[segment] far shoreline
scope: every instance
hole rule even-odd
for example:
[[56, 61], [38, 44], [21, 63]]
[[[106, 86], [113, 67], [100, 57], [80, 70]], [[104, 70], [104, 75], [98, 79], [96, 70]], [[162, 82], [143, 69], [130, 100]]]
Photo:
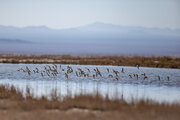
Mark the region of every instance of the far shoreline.
[[143, 56], [80, 56], [60, 55], [28, 55], [4, 54], [0, 54], [0, 63], [22, 64], [64, 64], [83, 65], [104, 65], [119, 66], [144, 67], [163, 68], [167, 68], [180, 69], [180, 57], [159, 56], [149, 56], [151, 57]]

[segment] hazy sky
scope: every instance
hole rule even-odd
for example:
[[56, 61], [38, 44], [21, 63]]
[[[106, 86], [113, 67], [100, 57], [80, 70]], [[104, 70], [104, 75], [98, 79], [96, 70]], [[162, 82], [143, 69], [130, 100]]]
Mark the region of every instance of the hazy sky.
[[166, 27], [171, 28], [180, 28], [180, 0], [0, 0], [0, 25], [26, 26], [30, 26], [45, 25], [54, 28], [66, 28], [79, 26], [92, 23], [97, 21], [101, 22], [133, 26], [157, 27], [164, 28]]

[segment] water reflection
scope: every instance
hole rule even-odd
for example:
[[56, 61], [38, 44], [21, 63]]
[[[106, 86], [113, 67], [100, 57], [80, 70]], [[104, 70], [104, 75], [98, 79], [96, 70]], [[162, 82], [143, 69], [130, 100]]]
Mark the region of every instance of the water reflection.
[[132, 98], [137, 100], [142, 99], [151, 99], [160, 102], [166, 102], [170, 103], [175, 102], [180, 102], [180, 88], [176, 87], [159, 86], [145, 85], [124, 84], [108, 82], [104, 82], [84, 81], [79, 82], [71, 81], [53, 81], [41, 80], [37, 81], [29, 80], [18, 80], [2, 79], [1, 81], [0, 79], [0, 84], [6, 84], [13, 85], [18, 88], [25, 92], [27, 86], [30, 87], [32, 93], [37, 97], [39, 97], [43, 95], [46, 96], [50, 95], [51, 91], [56, 89], [58, 94], [62, 96], [71, 95], [73, 96], [77, 94], [92, 94], [97, 92], [103, 96], [105, 97], [107, 95], [112, 99], [115, 97], [121, 98], [123, 94], [123, 98], [127, 101], [130, 101]]

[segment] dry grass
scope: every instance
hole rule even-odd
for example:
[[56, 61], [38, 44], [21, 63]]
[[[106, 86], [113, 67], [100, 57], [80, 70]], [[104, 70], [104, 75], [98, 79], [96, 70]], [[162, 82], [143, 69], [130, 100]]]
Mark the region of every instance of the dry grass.
[[19, 120], [23, 119], [30, 120], [34, 119], [39, 120], [44, 119], [42, 120], [54, 119], [52, 120], [61, 119], [71, 120], [78, 119], [82, 119], [97, 120], [102, 119], [106, 120], [110, 119], [117, 120], [121, 119], [132, 120], [145, 120], [143, 119], [150, 120], [180, 120], [180, 104], [174, 104], [159, 103], [148, 100], [134, 101], [128, 103], [122, 99], [115, 99], [113, 100], [108, 98], [108, 96], [104, 98], [97, 93], [93, 95], [78, 95], [74, 97], [68, 96], [63, 99], [55, 93], [57, 91], [52, 92], [50, 100], [46, 97], [36, 98], [30, 93], [30, 89], [27, 89], [26, 93], [24, 96], [21, 91], [12, 86], [8, 86], [0, 85], [0, 115], [2, 120], [18, 119]]
[[180, 58], [166, 57], [168, 56], [160, 57], [152, 57], [134, 56], [85, 56], [72, 56], [48, 55], [35, 56], [33, 55], [29, 56], [23, 55], [4, 55], [0, 54], [0, 63], [27, 63], [40, 64], [44, 63], [51, 64], [74, 64], [93, 65], [112, 65], [131, 66], [136, 66], [136, 65], [148, 67], [168, 68], [180, 68]]

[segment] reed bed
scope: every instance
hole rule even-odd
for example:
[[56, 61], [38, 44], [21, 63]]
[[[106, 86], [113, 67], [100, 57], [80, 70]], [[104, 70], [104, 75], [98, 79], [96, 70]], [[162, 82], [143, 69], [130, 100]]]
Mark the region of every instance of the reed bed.
[[[0, 112], [1, 118], [6, 119], [23, 119], [22, 115], [27, 117], [27, 119], [40, 119], [44, 118], [45, 119], [84, 119], [116, 119], [125, 119], [129, 120], [133, 118], [139, 120], [146, 119], [150, 120], [151, 119], [159, 120], [164, 119], [168, 120], [172, 119], [175, 120], [179, 120], [180, 116], [180, 103], [174, 103], [170, 104], [162, 103], [155, 102], [151, 100], [141, 100], [137, 101], [133, 100], [130, 102], [126, 102], [123, 98], [115, 99], [109, 99], [109, 96], [103, 97], [97, 93], [93, 94], [83, 94], [77, 95], [73, 97], [67, 96], [62, 100], [60, 95], [57, 95], [55, 91], [51, 93], [51, 97], [50, 99], [45, 96], [40, 97], [42, 98], [37, 98], [32, 95], [34, 94], [30, 92], [30, 88], [27, 88], [25, 95], [18, 89], [13, 86], [4, 85], [0, 85]], [[36, 115], [37, 112], [40, 115]], [[54, 116], [51, 116], [53, 112]], [[78, 116], [73, 116], [76, 114]]]
[[31, 55], [30, 56], [24, 55], [14, 55], [10, 54], [6, 55], [0, 54], [0, 63], [25, 63], [30, 64], [28, 63], [39, 64], [70, 64], [89, 65], [107, 65], [126, 66], [140, 66], [147, 67], [166, 68], [180, 68], [180, 58], [178, 57], [160, 56], [162, 57], [151, 56], [153, 57], [135, 56], [72, 56], [66, 55], [62, 56], [58, 55], [43, 55], [39, 56]]

